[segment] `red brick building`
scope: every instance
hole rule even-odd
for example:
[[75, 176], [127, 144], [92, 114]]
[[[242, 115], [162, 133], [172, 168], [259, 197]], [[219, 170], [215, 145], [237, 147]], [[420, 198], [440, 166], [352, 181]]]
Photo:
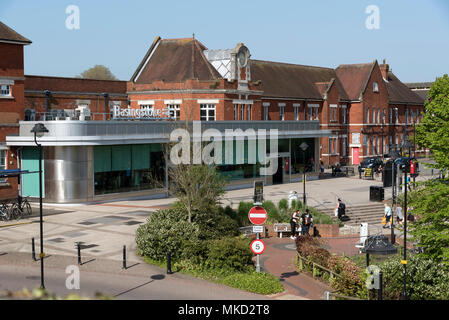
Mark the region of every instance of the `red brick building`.
[[[126, 139], [131, 129], [121, 129], [117, 124], [127, 125], [125, 121], [143, 119], [120, 119], [116, 110], [147, 109], [167, 114], [172, 121], [200, 121], [209, 127], [278, 128], [280, 132], [278, 160], [280, 174], [264, 179], [267, 184], [301, 180], [302, 169], [305, 165], [317, 172], [321, 161], [327, 167], [337, 163], [344, 165], [355, 165], [365, 157], [388, 153], [390, 147], [400, 143], [405, 134], [413, 135], [413, 124], [420, 121], [424, 100], [402, 83], [391, 71], [386, 63], [379, 65], [377, 61], [362, 64], [340, 65], [336, 69], [251, 59], [250, 50], [240, 42], [234, 49], [210, 50], [195, 38], [175, 39], [155, 39], [129, 81], [109, 81], [23, 75], [23, 46], [32, 43], [0, 22], [0, 83], [2, 90], [0, 95], [2, 168], [12, 169], [18, 167], [17, 158], [22, 146], [32, 147], [31, 143], [12, 138], [6, 147], [6, 136], [19, 135], [19, 121], [58, 121], [76, 126], [73, 121], [85, 120], [86, 132], [96, 132], [88, 139], [77, 136], [64, 145], [73, 149], [64, 153], [67, 158], [79, 147], [89, 154], [83, 161], [93, 166], [83, 177], [87, 187], [79, 187], [78, 196], [69, 197], [54, 186], [66, 178], [54, 176], [60, 171], [56, 159], [50, 159], [44, 168], [54, 174], [45, 181], [48, 198], [57, 201], [71, 201], [75, 199], [92, 199], [93, 195], [126, 190], [140, 190], [143, 178], [157, 161], [152, 173], [160, 175], [161, 182], [167, 168], [161, 152], [162, 134], [152, 140], [144, 135]], [[245, 163], [219, 167], [224, 173], [247, 185], [260, 176], [255, 173], [259, 167], [248, 163], [245, 153]], [[110, 159], [115, 151], [126, 161], [115, 166], [120, 170], [120, 177], [114, 176], [113, 168], [103, 168], [100, 159]], [[0, 184], [0, 198], [17, 195], [17, 182], [8, 180]], [[148, 163], [136, 165], [136, 173], [128, 166], [141, 150], [150, 150], [152, 160], [145, 158]], [[100, 125], [110, 124], [121, 138], [109, 141], [110, 133], [99, 139]], [[57, 136], [48, 144], [51, 156], [55, 156], [55, 148], [62, 146]], [[144, 131], [155, 122], [144, 122], [137, 131]], [[135, 156], [128, 161], [125, 148], [130, 148]], [[64, 184], [80, 185], [74, 176]], [[304, 141], [310, 148], [305, 152], [299, 149]], [[112, 191], [106, 188], [114, 184], [118, 186]], [[102, 147], [103, 142], [114, 146], [110, 147]], [[134, 144], [122, 149], [123, 144]], [[166, 172], [164, 185], [168, 186]], [[88, 195], [82, 193], [89, 188]]]
[[[138, 108], [143, 105], [158, 109], [167, 107], [179, 109], [179, 119], [210, 120], [201, 117], [201, 101], [215, 100], [213, 120], [259, 120], [294, 121], [318, 119], [322, 130], [332, 130], [332, 135], [320, 139], [320, 159], [326, 167], [335, 164], [352, 165], [369, 156], [381, 156], [389, 152], [390, 146], [399, 144], [403, 140], [406, 124], [408, 136], [413, 133], [413, 122], [419, 123], [424, 106], [424, 100], [400, 81], [391, 71], [385, 62], [380, 66], [377, 61], [362, 64], [340, 65], [335, 69], [250, 59], [249, 49], [240, 43], [235, 49], [221, 50], [209, 50], [196, 39], [162, 39], [157, 37], [128, 84], [128, 92], [132, 108]], [[237, 55], [241, 52], [243, 47], [242, 59], [247, 61], [243, 68], [239, 66]]]
[[[13, 169], [17, 168], [17, 157], [16, 148], [8, 148], [5, 143], [7, 135], [17, 135], [19, 132], [19, 120], [24, 119], [24, 60], [23, 47], [32, 43], [31, 41], [22, 36], [7, 26], [0, 22], [0, 112], [1, 116], [0, 125], [0, 169]], [[0, 179], [0, 194], [5, 198], [14, 197], [17, 193], [17, 178], [9, 178], [7, 179]]]

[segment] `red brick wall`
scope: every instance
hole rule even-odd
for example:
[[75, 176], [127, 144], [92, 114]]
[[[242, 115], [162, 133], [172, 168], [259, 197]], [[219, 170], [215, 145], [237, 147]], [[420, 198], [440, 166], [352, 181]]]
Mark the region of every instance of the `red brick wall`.
[[[15, 84], [11, 86], [11, 98], [0, 98], [0, 112], [1, 116], [0, 123], [0, 143], [5, 144], [7, 135], [19, 133], [18, 121], [24, 118], [24, 80], [13, 80]], [[0, 77], [23, 78], [24, 73], [23, 66], [23, 45], [0, 43]], [[0, 184], [0, 199], [4, 199], [16, 197], [18, 193], [18, 189], [17, 178], [8, 178], [5, 184]], [[17, 169], [17, 164], [16, 148], [12, 148], [6, 151], [6, 169]]]
[[21, 45], [14, 44], [0, 43], [0, 76], [17, 77], [23, 77], [24, 73], [23, 50], [23, 46]]

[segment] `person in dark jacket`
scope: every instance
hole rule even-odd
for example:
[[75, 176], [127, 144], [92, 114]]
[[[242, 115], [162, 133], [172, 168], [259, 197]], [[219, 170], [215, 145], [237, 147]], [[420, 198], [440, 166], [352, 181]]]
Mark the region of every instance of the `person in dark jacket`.
[[309, 209], [306, 209], [304, 213], [302, 214], [301, 219], [301, 234], [304, 235], [309, 235], [309, 229], [311, 225], [313, 222], [313, 218], [311, 214], [310, 213]]

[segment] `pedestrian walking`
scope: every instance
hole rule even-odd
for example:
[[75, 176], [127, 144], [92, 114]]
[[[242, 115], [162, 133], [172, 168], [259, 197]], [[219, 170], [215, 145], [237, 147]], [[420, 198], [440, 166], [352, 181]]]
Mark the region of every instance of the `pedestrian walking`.
[[342, 220], [342, 217], [345, 216], [345, 210], [346, 206], [345, 205], [341, 200], [342, 199], [338, 198], [337, 205], [337, 211], [338, 215], [337, 216], [339, 220]]
[[391, 208], [386, 201], [384, 204], [384, 216], [386, 219], [386, 224], [382, 227], [384, 228], [388, 228], [391, 226], [387, 225], [390, 223], [392, 212]]
[[293, 214], [291, 220], [290, 219], [291, 233], [291, 239], [295, 239], [296, 237], [296, 229], [299, 217], [300, 212], [298, 211], [300, 210], [296, 210]]
[[320, 161], [320, 167], [321, 173], [324, 173], [325, 168], [324, 165], [323, 161]]
[[402, 224], [403, 223], [403, 219], [402, 208], [401, 206], [397, 206], [396, 209], [396, 218], [398, 222], [398, 224]]
[[311, 225], [313, 222], [313, 218], [311, 214], [310, 213], [309, 209], [306, 209], [304, 213], [302, 214], [301, 219], [301, 234], [304, 235], [309, 235], [309, 229]]

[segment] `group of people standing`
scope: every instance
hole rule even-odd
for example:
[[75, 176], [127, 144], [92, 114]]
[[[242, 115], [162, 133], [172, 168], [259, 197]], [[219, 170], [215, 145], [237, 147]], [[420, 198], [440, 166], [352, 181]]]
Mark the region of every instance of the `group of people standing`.
[[309, 230], [313, 223], [313, 218], [311, 214], [309, 209], [305, 209], [305, 211], [301, 216], [299, 209], [294, 212], [290, 221], [291, 229], [291, 239], [295, 239], [296, 237], [296, 229], [299, 222], [300, 222], [301, 226], [301, 235], [309, 235]]
[[[393, 212], [392, 208], [391, 208], [387, 202], [385, 202], [384, 205], [385, 209], [384, 210], [385, 226], [384, 224], [383, 228], [391, 228], [392, 223], [392, 219], [391, 219]], [[396, 208], [395, 212], [395, 216], [396, 220], [399, 225], [403, 224], [404, 220], [401, 206], [397, 205]], [[407, 220], [410, 221], [414, 221], [414, 217], [412, 213], [413, 207], [407, 207], [407, 212], [408, 212], [407, 216]]]

